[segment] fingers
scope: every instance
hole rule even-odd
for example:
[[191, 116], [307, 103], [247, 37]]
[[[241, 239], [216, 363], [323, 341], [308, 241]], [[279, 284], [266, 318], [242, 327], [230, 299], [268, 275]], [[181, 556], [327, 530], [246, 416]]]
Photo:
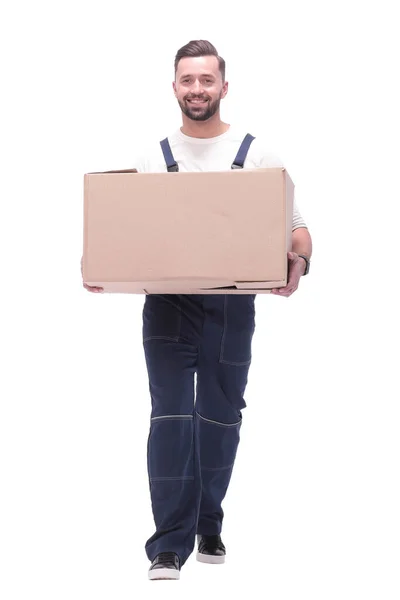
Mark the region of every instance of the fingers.
[[87, 284], [83, 283], [83, 287], [87, 290], [91, 292], [97, 293], [101, 293], [104, 292], [104, 288], [96, 286], [88, 286]]
[[288, 297], [292, 295], [297, 288], [286, 288], [286, 290], [278, 294], [285, 297]]
[[288, 284], [287, 286], [280, 288], [272, 289], [271, 292], [272, 294], [281, 296], [285, 297], [289, 297], [291, 295], [297, 290], [298, 286], [296, 285], [292, 285]]
[[[103, 288], [99, 286], [90, 286], [83, 282], [83, 287], [87, 290], [91, 292], [97, 293], [101, 293], [104, 292], [104, 288]], [[81, 268], [82, 278], [83, 276], [83, 256], [81, 259]]]

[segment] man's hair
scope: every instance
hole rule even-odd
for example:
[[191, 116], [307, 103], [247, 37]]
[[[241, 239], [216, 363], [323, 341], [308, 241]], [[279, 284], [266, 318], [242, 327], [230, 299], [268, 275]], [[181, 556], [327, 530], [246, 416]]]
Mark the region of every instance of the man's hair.
[[205, 40], [193, 40], [178, 50], [177, 55], [176, 53], [174, 68], [175, 66], [175, 77], [177, 70], [179, 61], [183, 58], [188, 57], [192, 57], [213, 56], [217, 57], [220, 71], [223, 83], [225, 82], [225, 60], [221, 57], [219, 55], [216, 48], [209, 42]]

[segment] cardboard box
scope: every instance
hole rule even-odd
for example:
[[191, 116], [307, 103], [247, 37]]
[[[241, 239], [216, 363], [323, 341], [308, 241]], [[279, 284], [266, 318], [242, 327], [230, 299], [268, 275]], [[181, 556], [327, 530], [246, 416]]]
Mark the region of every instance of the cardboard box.
[[146, 294], [250, 294], [269, 293], [272, 288], [287, 285], [287, 252], [291, 250], [294, 186], [286, 170], [282, 168], [262, 169], [220, 171], [216, 172], [138, 173], [134, 170], [89, 173], [84, 176], [84, 229], [83, 278], [88, 285], [101, 286], [107, 292]]

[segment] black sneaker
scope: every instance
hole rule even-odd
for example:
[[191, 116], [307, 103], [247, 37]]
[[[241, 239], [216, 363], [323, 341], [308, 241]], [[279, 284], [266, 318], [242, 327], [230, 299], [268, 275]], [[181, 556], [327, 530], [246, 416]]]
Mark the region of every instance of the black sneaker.
[[163, 552], [158, 554], [152, 562], [148, 574], [150, 580], [176, 580], [180, 578], [180, 563], [178, 555], [173, 552]]
[[213, 535], [209, 536], [203, 535], [198, 535], [198, 551], [196, 556], [197, 560], [204, 563], [215, 564], [221, 564], [225, 562], [226, 549], [221, 539], [220, 535]]

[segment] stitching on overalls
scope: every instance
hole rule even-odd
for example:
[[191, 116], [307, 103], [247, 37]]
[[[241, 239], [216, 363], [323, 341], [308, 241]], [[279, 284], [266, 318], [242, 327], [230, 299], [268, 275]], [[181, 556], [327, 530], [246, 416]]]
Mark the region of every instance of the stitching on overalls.
[[196, 411], [196, 413], [200, 419], [213, 424], [225, 427], [233, 427], [238, 425], [242, 422], [241, 418], [238, 422], [234, 423], [224, 423], [218, 422], [208, 419], [207, 419], [201, 415]]
[[251, 363], [251, 358], [249, 361], [243, 362], [229, 362], [225, 360], [220, 360], [219, 362], [227, 365], [234, 366], [249, 366]]
[[185, 476], [181, 477], [150, 477], [150, 481], [153, 482], [172, 481], [177, 481], [194, 480], [194, 476]]
[[205, 471], [212, 471], [210, 472], [225, 470], [231, 469], [233, 466], [233, 464], [232, 464], [225, 467], [214, 468], [210, 468], [204, 467], [202, 465], [201, 469]]
[[223, 356], [224, 350], [225, 338], [227, 327], [227, 299], [225, 295], [224, 300], [224, 325], [222, 339], [221, 343], [220, 358], [220, 362], [223, 362]]
[[155, 339], [162, 339], [170, 341], [178, 342], [179, 340], [179, 335], [178, 337], [160, 336], [149, 336], [145, 338], [144, 337], [143, 342], [144, 342]]
[[161, 416], [153, 417], [152, 416], [151, 421], [166, 419], [187, 420], [193, 419], [193, 415], [163, 415]]

